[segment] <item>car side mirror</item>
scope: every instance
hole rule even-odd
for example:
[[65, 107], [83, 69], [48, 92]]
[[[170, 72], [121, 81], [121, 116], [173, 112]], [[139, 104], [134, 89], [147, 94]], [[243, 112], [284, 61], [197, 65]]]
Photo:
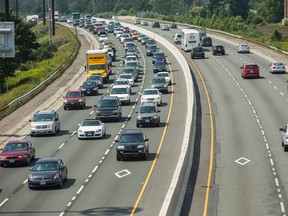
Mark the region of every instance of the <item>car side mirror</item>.
[[120, 141], [118, 140], [113, 140], [117, 143]]
[[99, 107], [96, 105], [94, 105], [94, 107]]
[[31, 122], [31, 119], [29, 119], [29, 122]]
[[32, 167], [31, 168], [30, 166], [29, 171], [32, 171]]
[[241, 66], [240, 69], [243, 69], [245, 67]]
[[144, 141], [149, 141], [149, 139], [145, 139]]
[[161, 110], [158, 110], [158, 112], [161, 112]]
[[279, 131], [281, 131], [285, 132], [286, 131], [282, 128], [280, 128]]
[[82, 124], [78, 124], [79, 128], [81, 125]]

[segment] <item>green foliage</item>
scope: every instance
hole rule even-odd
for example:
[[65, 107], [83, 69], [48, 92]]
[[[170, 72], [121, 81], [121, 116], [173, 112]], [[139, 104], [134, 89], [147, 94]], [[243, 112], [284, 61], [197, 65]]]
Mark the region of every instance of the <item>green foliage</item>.
[[282, 41], [283, 37], [281, 33], [278, 29], [275, 29], [272, 34], [271, 39], [274, 41]]

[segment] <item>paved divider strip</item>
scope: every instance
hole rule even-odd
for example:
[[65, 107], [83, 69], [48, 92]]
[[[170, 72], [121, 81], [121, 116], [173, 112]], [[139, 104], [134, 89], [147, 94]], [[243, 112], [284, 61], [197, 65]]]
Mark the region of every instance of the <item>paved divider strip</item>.
[[174, 45], [164, 38], [155, 33], [143, 28], [127, 23], [125, 25], [142, 33], [152, 38], [167, 48], [172, 53], [179, 63], [181, 67], [183, 75], [185, 78], [187, 89], [186, 102], [187, 100], [187, 113], [185, 125], [185, 130], [182, 144], [181, 151], [173, 177], [162, 206], [159, 215], [180, 215], [181, 208], [183, 201], [191, 168], [192, 164], [194, 145], [196, 117], [195, 116], [195, 109], [194, 102], [195, 104], [193, 81], [192, 83], [192, 78], [188, 64], [181, 52]]

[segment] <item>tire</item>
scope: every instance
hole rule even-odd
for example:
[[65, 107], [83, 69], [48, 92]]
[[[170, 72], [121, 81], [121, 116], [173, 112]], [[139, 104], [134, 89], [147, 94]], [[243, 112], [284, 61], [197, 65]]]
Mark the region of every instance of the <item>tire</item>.
[[62, 188], [63, 184], [63, 181], [61, 176], [60, 182], [58, 186], [60, 188]]
[[28, 182], [28, 188], [32, 190], [33, 188]]
[[140, 124], [136, 123], [136, 127], [139, 128], [140, 126]]
[[64, 106], [64, 108], [63, 106], [64, 110], [67, 110], [67, 107]]
[[30, 164], [30, 157], [28, 157], [26, 164], [28, 167]]
[[121, 160], [121, 158], [116, 152], [116, 160], [119, 161]]
[[284, 146], [284, 151], [287, 152], [288, 150], [288, 146]]
[[32, 158], [32, 160], [35, 160], [35, 153]]

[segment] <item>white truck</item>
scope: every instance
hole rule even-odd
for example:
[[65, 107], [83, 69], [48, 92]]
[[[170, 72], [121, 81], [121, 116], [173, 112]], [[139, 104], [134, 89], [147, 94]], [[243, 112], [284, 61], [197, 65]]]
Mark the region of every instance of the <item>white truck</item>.
[[27, 22], [38, 22], [38, 20], [39, 16], [37, 15], [29, 15], [25, 18], [27, 18]]
[[182, 37], [181, 40], [181, 48], [185, 51], [191, 51], [193, 47], [199, 46], [200, 42], [200, 35], [199, 31], [198, 31], [194, 29], [185, 29], [181, 30], [181, 32]]
[[59, 15], [59, 11], [54, 11], [54, 18], [55, 22], [59, 21], [60, 19]]

